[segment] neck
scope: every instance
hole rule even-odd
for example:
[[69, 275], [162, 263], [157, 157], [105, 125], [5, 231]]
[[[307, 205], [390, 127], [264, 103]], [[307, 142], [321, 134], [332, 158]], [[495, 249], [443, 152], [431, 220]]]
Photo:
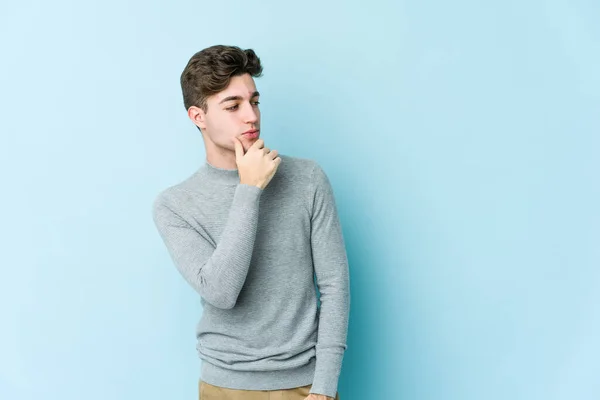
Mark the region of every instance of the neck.
[[[207, 152], [206, 162], [217, 168], [229, 170], [237, 170], [237, 164], [235, 158], [235, 153], [231, 154], [220, 154], [216, 156]], [[226, 152], [229, 153], [231, 152]]]
[[221, 184], [230, 185], [236, 185], [240, 183], [240, 178], [237, 169], [225, 168], [218, 167], [214, 165], [207, 159], [202, 167], [198, 171], [203, 177], [208, 179], [213, 182]]
[[203, 136], [206, 152], [206, 160], [211, 166], [222, 169], [231, 170], [237, 169], [237, 166], [235, 152], [216, 145], [204, 135]]

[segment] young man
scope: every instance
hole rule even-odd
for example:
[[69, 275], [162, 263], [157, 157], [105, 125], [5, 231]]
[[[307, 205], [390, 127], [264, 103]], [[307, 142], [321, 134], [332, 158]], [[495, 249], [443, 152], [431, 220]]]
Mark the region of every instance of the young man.
[[[198, 356], [203, 360], [199, 385], [200, 399], [261, 400], [278, 399], [301, 400], [338, 400], [337, 386], [346, 344], [350, 299], [347, 255], [330, 182], [318, 164], [311, 160], [281, 155], [265, 146], [260, 129], [259, 95], [253, 78], [262, 75], [262, 64], [253, 50], [221, 45], [207, 48], [192, 56], [181, 76], [184, 104], [191, 120], [202, 133], [206, 151], [206, 161], [198, 170], [185, 180], [162, 191], [154, 202], [153, 219], [177, 269], [200, 296], [204, 312], [196, 330]], [[320, 308], [317, 303], [315, 276], [320, 294]]]

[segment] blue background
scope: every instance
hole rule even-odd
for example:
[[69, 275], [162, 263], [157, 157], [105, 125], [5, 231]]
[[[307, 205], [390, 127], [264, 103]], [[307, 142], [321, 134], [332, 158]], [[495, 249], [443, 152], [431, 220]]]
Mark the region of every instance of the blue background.
[[590, 0], [516, 1], [306, 1], [299, 2], [85, 1], [4, 1], [0, 7], [0, 133], [1, 231], [0, 328], [0, 399], [96, 400], [115, 399], [195, 399], [199, 369], [193, 332], [201, 311], [197, 296], [178, 275], [152, 223], [151, 204], [158, 191], [187, 177], [205, 160], [201, 135], [187, 118], [180, 93], [179, 74], [193, 53], [215, 43], [255, 48], [264, 65], [264, 77], [257, 80], [263, 115], [263, 139], [282, 153], [318, 160], [334, 187], [350, 260], [352, 300], [348, 345], [339, 387], [343, 399], [547, 400], [600, 399], [600, 182], [600, 44], [599, 3]]

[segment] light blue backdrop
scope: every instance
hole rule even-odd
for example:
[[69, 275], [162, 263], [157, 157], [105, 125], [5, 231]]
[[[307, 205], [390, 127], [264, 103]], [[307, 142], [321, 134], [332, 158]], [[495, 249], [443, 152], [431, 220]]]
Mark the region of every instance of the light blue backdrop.
[[89, 1], [11, 1], [0, 5], [0, 107], [2, 208], [0, 303], [0, 399], [70, 400], [196, 399], [199, 368], [193, 332], [201, 311], [197, 297], [175, 270], [151, 220], [151, 202], [158, 191], [188, 176], [205, 160], [201, 136], [184, 114], [178, 78], [191, 54], [213, 43], [255, 48], [265, 65], [264, 76], [256, 82], [262, 94], [263, 139], [282, 153], [315, 159], [324, 167], [334, 186], [351, 266], [352, 306], [348, 345], [339, 389], [343, 399], [470, 400], [588, 400], [600, 398], [600, 156], [600, 5], [593, 0], [515, 1], [307, 1], [295, 2]]

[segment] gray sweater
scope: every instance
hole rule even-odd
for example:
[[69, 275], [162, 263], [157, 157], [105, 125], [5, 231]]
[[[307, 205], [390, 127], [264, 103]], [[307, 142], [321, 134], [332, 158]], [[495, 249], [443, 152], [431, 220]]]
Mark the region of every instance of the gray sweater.
[[[335, 397], [346, 343], [350, 301], [348, 263], [341, 227], [330, 182], [321, 167], [313, 160], [280, 155], [283, 161], [266, 189], [240, 183], [238, 171], [214, 167], [207, 162], [187, 179], [162, 191], [153, 203], [153, 219], [177, 269], [200, 296], [203, 312], [196, 332], [198, 353], [202, 360], [201, 379], [209, 384], [234, 389], [257, 390], [277, 390], [313, 384], [311, 393]], [[320, 294], [320, 307], [318, 306], [315, 276]]]

